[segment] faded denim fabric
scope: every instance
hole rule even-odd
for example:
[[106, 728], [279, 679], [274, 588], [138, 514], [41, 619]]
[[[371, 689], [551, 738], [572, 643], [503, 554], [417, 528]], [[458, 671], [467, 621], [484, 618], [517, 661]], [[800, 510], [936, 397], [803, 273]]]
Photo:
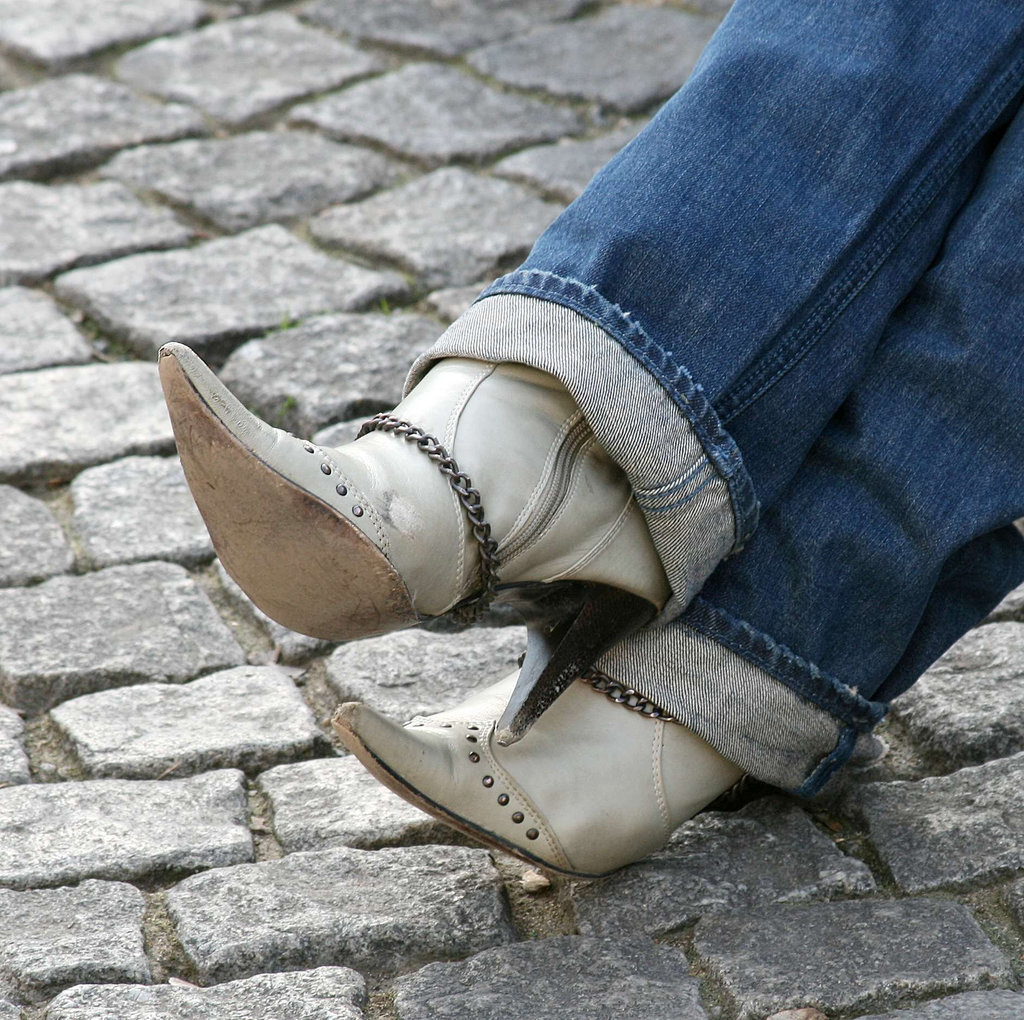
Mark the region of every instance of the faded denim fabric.
[[[478, 327], [482, 309], [511, 295], [559, 304], [599, 328], [626, 351], [654, 401], [669, 395], [729, 493], [734, 551], [658, 640], [674, 649], [680, 678], [699, 660], [714, 663], [724, 692], [710, 728], [729, 726], [729, 702], [759, 689], [762, 677], [784, 687], [817, 720], [824, 712], [833, 727], [818, 726], [811, 759], [779, 766], [786, 750], [743, 734], [747, 768], [763, 778], [813, 794], [849, 756], [854, 743], [931, 662], [1024, 577], [1024, 541], [1010, 523], [1024, 512], [1024, 115], [1016, 116], [1024, 83], [1024, 6], [1015, 0], [980, 0], [967, 8], [947, 0], [738, 0], [686, 84], [541, 237], [522, 267], [490, 286], [468, 315], [473, 328], [457, 323], [429, 357], [487, 348]], [[583, 376], [579, 354], [549, 334], [543, 339], [558, 376]], [[654, 535], [660, 514], [680, 509], [668, 503], [643, 507]], [[658, 666], [657, 691], [673, 696], [664, 656]], [[652, 430], [638, 445], [658, 450], [664, 443]], [[735, 658], [709, 656], [707, 641]]]

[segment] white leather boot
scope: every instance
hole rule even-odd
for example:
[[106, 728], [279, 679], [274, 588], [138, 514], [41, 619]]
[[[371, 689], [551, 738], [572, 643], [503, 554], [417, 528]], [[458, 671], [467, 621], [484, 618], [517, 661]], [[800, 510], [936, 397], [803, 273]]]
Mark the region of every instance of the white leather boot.
[[518, 743], [505, 747], [495, 740], [495, 723], [517, 681], [514, 674], [452, 710], [399, 726], [365, 705], [350, 702], [339, 709], [332, 721], [342, 740], [377, 779], [414, 805], [477, 839], [549, 869], [579, 877], [597, 877], [637, 860], [662, 846], [674, 829], [741, 779], [741, 771], [683, 725], [644, 715], [614, 702], [583, 681], [574, 682]]
[[514, 742], [546, 707], [612, 643], [652, 618], [669, 596], [667, 581], [626, 477], [597, 443], [572, 399], [552, 376], [523, 366], [456, 359], [441, 361], [390, 415], [378, 415], [360, 439], [339, 449], [322, 448], [271, 427], [248, 412], [189, 348], [173, 342], [160, 351], [160, 372], [185, 474], [224, 567], [262, 611], [292, 629], [335, 641], [389, 632], [449, 612], [483, 607], [496, 597], [521, 607], [531, 634], [520, 686], [502, 724], [502, 739]]

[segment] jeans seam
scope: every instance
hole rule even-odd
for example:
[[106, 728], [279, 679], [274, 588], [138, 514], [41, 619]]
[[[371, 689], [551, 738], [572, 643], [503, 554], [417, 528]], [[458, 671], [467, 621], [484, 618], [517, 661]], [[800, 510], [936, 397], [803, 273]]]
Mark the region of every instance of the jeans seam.
[[[1019, 58], [1004, 73], [995, 89], [974, 114], [955, 139], [948, 142], [932, 171], [919, 181], [900, 209], [882, 225], [867, 251], [861, 253], [856, 262], [830, 290], [807, 319], [774, 347], [761, 364], [727, 391], [717, 403], [716, 408], [723, 424], [728, 423], [758, 399], [796, 365], [836, 321], [884, 263], [948, 180], [961, 159], [980, 138], [976, 133], [979, 125], [990, 125], [991, 111], [1002, 109], [1020, 86], [1020, 80], [1024, 73], [1024, 58]], [[741, 395], [752, 386], [756, 388], [746, 398]], [[801, 342], [801, 334], [809, 333]]]
[[859, 732], [869, 732], [887, 712], [888, 706], [868, 700], [834, 677], [814, 666], [771, 638], [716, 606], [697, 596], [679, 618], [680, 622], [712, 639], [758, 667], [802, 697]]
[[834, 774], [848, 761], [854, 749], [859, 733], [854, 726], [846, 726], [842, 730], [832, 751], [821, 760], [805, 779], [801, 786], [791, 791], [796, 796], [809, 798], [817, 794]]
[[[739, 551], [756, 528], [758, 505], [738, 447], [722, 426], [717, 414], [704, 392], [684, 367], [677, 364], [670, 354], [658, 345], [628, 313], [605, 297], [593, 286], [543, 270], [520, 269], [497, 280], [481, 293], [477, 301], [499, 294], [518, 294], [554, 302], [575, 311], [595, 324], [625, 348], [627, 352], [647, 368], [669, 394], [693, 429], [708, 459], [727, 483], [733, 510], [735, 533], [732, 552]], [[652, 351], [658, 355], [657, 361], [651, 358]], [[721, 436], [713, 435], [708, 426]]]

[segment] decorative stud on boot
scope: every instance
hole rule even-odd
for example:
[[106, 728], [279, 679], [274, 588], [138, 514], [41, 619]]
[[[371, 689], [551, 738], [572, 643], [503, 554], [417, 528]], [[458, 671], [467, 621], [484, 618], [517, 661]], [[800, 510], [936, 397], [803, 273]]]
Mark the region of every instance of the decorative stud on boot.
[[503, 747], [495, 738], [495, 723], [517, 682], [514, 674], [453, 710], [400, 726], [363, 704], [349, 703], [340, 707], [332, 722], [341, 739], [377, 779], [414, 805], [477, 839], [545, 868], [579, 877], [598, 877], [644, 857], [665, 843], [674, 829], [740, 780], [742, 772], [698, 736], [646, 704], [625, 706], [600, 693], [608, 678], [594, 686], [585, 681], [575, 681], [517, 744]]
[[441, 360], [393, 412], [372, 418], [356, 441], [338, 449], [321, 448], [265, 424], [245, 409], [190, 348], [173, 342], [160, 349], [160, 373], [184, 471], [224, 567], [263, 612], [292, 629], [331, 640], [348, 640], [387, 632], [449, 613], [472, 615], [498, 599], [520, 608], [530, 632], [526, 663], [500, 729], [502, 741], [515, 742], [548, 705], [618, 639], [651, 619], [669, 596], [667, 580], [625, 476], [600, 447], [572, 399], [553, 377], [524, 366], [455, 359]]

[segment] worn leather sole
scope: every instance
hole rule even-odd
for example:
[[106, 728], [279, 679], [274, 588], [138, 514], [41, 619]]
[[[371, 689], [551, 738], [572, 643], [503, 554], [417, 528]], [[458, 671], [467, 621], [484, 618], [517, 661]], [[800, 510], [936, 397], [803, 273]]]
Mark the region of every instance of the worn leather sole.
[[395, 772], [368, 747], [357, 732], [359, 712], [365, 707], [360, 703], [345, 703], [338, 709], [331, 720], [333, 728], [345, 745], [377, 780], [393, 792], [416, 807], [467, 835], [485, 844], [545, 870], [583, 879], [597, 878], [610, 873], [596, 874], [576, 871], [560, 867], [531, 853], [526, 849], [471, 821], [452, 812], [423, 793], [402, 776]]
[[361, 531], [328, 504], [263, 461], [237, 437], [196, 388], [181, 361], [197, 357], [178, 344], [162, 351], [158, 366], [184, 473], [224, 568], [263, 612], [287, 627], [325, 640], [342, 641], [379, 634], [413, 625], [418, 620], [405, 585], [384, 554]]

